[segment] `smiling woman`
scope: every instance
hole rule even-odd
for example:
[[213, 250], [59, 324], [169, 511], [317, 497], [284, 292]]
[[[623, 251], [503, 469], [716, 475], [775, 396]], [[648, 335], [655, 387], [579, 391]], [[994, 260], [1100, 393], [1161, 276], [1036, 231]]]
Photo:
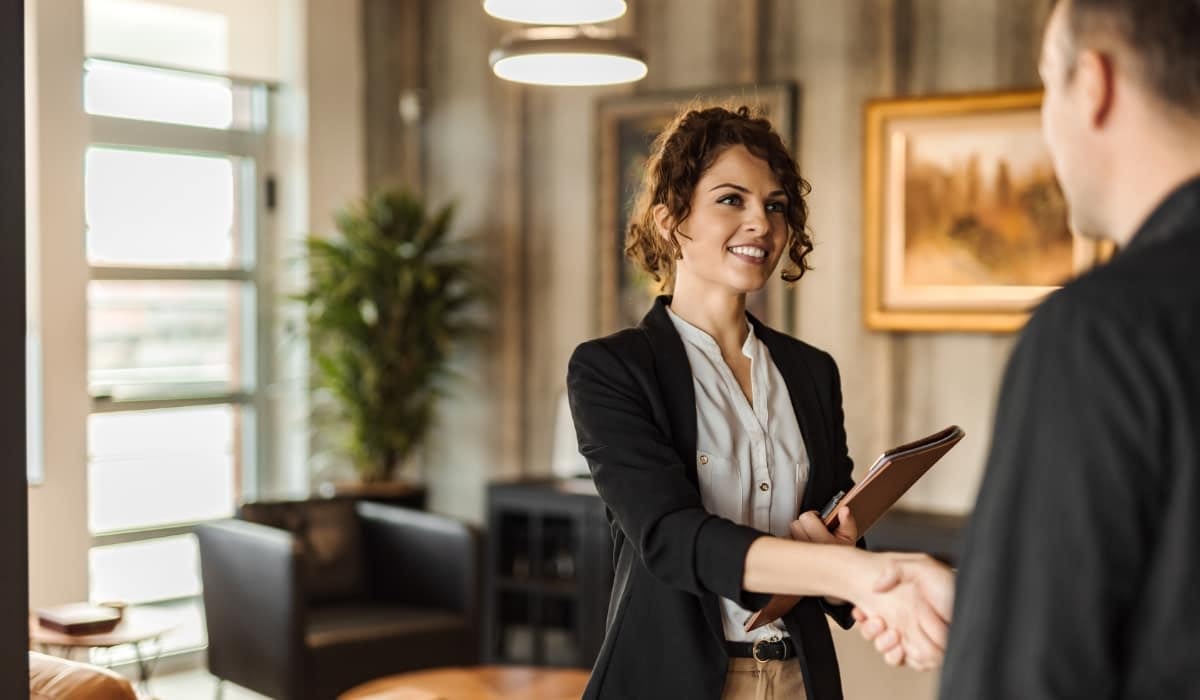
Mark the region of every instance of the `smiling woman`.
[[[798, 280], [808, 268], [805, 259], [813, 245], [806, 229], [808, 210], [805, 198], [811, 187], [799, 174], [794, 161], [770, 122], [742, 106], [736, 113], [720, 106], [707, 109], [683, 111], [658, 135], [647, 163], [645, 181], [635, 206], [626, 241], [626, 255], [657, 280], [666, 293], [674, 289], [677, 261], [681, 259], [680, 228], [688, 221], [685, 231], [697, 225], [696, 221], [688, 222], [695, 205], [700, 207], [698, 224], [703, 227], [714, 207], [765, 212], [774, 222], [772, 230], [785, 238], [777, 244], [777, 254], [785, 247], [789, 260], [781, 275], [787, 282]], [[749, 190], [750, 178], [768, 189], [756, 193]], [[700, 181], [695, 181], [695, 173], [705, 173]]]
[[[914, 587], [882, 594], [869, 589], [894, 559], [860, 552], [857, 526], [846, 511], [836, 532], [827, 532], [812, 511], [852, 484], [837, 366], [828, 354], [772, 328], [747, 311], [747, 296], [765, 287], [783, 261], [782, 279], [793, 283], [805, 274], [812, 242], [806, 229], [808, 184], [771, 123], [744, 108], [710, 108], [683, 111], [654, 141], [626, 240], [626, 254], [669, 293], [658, 298], [639, 326], [581, 344], [568, 366], [568, 393], [580, 449], [612, 520], [616, 563], [608, 629], [584, 698], [680, 697], [736, 700], [775, 697], [841, 698], [840, 678], [826, 614], [845, 627], [854, 623], [844, 599], [887, 619], [887, 628], [904, 634], [905, 652], [925, 667], [938, 663], [949, 606], [926, 598]], [[783, 618], [756, 630], [747, 629], [747, 620], [775, 591], [807, 596]], [[930, 588], [947, 589], [948, 574], [928, 560], [915, 563]]]

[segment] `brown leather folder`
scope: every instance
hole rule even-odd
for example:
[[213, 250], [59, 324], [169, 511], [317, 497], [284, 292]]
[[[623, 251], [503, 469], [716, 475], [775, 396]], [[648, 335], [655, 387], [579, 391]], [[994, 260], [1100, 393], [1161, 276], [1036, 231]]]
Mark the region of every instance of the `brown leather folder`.
[[[861, 535], [865, 534], [888, 509], [947, 452], [965, 436], [964, 432], [957, 426], [950, 427], [919, 440], [888, 450], [879, 457], [862, 480], [847, 493], [835, 496], [821, 513], [824, 524], [832, 531], [838, 527], [838, 513], [843, 506], [849, 508]], [[765, 625], [787, 613], [800, 600], [800, 596], [774, 595], [763, 609], [753, 614], [746, 623], [747, 632]]]

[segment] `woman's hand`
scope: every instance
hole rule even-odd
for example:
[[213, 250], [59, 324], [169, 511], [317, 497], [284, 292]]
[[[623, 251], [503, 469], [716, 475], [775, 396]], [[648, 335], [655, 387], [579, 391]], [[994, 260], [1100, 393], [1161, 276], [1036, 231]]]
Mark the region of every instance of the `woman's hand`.
[[854, 546], [859, 538], [858, 528], [849, 508], [843, 505], [838, 514], [839, 524], [837, 530], [830, 532], [823, 523], [817, 511], [808, 511], [804, 513], [796, 520], [791, 523], [790, 528], [793, 539], [823, 544], [840, 544]]
[[[810, 542], [820, 544], [833, 544], [855, 546], [859, 538], [857, 525], [848, 507], [842, 507], [838, 514], [839, 522], [838, 529], [831, 533], [823, 523], [817, 511], [808, 511], [804, 513], [796, 520], [791, 523], [789, 528], [792, 538], [797, 541]], [[826, 601], [833, 605], [842, 605], [846, 601], [826, 595]]]
[[[886, 555], [878, 576], [872, 587], [872, 594], [896, 595], [902, 600], [911, 599], [914, 593], [919, 599], [908, 617], [882, 612], [889, 606], [878, 601], [861, 604], [853, 613], [863, 637], [872, 642], [888, 664], [894, 666], [906, 665], [917, 670], [928, 670], [939, 666], [944, 653], [948, 623], [953, 608], [954, 576], [950, 569], [926, 555], [895, 555]], [[879, 612], [866, 610], [864, 606], [877, 606]]]

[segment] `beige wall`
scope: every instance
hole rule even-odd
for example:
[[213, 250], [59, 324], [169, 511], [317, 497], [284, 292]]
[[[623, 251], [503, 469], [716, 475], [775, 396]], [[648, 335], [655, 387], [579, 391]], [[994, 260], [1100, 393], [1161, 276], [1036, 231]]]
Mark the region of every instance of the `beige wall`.
[[[1012, 335], [875, 333], [865, 330], [862, 318], [862, 112], [864, 100], [878, 97], [1036, 87], [1036, 46], [1051, 0], [743, 0], [646, 0], [630, 3], [630, 15], [619, 23], [635, 34], [648, 53], [649, 77], [635, 88], [567, 89], [516, 87], [490, 77], [486, 53], [511, 26], [485, 16], [474, 0], [427, 2], [427, 192], [435, 199], [461, 197], [463, 226], [490, 237], [492, 255], [519, 254], [518, 274], [504, 278], [502, 309], [519, 309], [519, 326], [508, 316], [489, 363], [481, 367], [488, 386], [470, 388], [455, 406], [473, 406], [462, 424], [453, 406], [428, 459], [466, 491], [445, 492], [434, 482], [436, 504], [473, 517], [481, 517], [482, 479], [519, 469], [531, 475], [548, 472], [555, 399], [563, 387], [566, 361], [575, 344], [597, 333], [594, 243], [596, 232], [595, 100], [600, 96], [734, 84], [752, 80], [797, 82], [801, 91], [801, 140], [797, 146], [803, 173], [813, 183], [811, 224], [817, 243], [813, 272], [798, 286], [797, 335], [833, 353], [842, 369], [850, 451], [863, 470], [883, 448], [956, 422], [969, 437], [905, 499], [908, 507], [955, 513], [969, 511], [981, 477], [998, 381], [1013, 342]], [[934, 678], [886, 668], [854, 635], [838, 635], [849, 698], [933, 696]], [[506, 434], [505, 425], [523, 426], [518, 439]], [[480, 406], [492, 406], [490, 419], [479, 417]]]
[[87, 552], [90, 542], [87, 517], [86, 468], [86, 423], [89, 406], [86, 379], [86, 263], [83, 246], [84, 214], [82, 165], [88, 132], [82, 109], [83, 13], [81, 0], [54, 2], [26, 2], [27, 40], [27, 239], [29, 243], [31, 322], [40, 339], [42, 378], [41, 416], [29, 416], [30, 424], [41, 422], [42, 481], [28, 490], [30, 604], [34, 607], [87, 598]]

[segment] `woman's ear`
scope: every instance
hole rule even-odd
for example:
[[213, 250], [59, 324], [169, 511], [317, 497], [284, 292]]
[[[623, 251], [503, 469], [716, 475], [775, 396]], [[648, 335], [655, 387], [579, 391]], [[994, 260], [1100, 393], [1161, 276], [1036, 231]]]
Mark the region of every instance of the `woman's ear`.
[[658, 235], [670, 244], [672, 240], [671, 234], [674, 227], [674, 222], [666, 205], [660, 203], [653, 207], [652, 214]]

